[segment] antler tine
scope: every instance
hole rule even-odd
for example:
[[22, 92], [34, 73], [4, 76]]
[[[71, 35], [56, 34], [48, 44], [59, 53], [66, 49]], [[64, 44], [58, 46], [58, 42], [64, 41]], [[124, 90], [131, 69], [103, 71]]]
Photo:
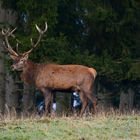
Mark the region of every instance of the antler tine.
[[32, 38], [30, 39], [31, 43], [31, 46], [34, 46]]
[[9, 52], [9, 53], [13, 55], [18, 56], [18, 55], [12, 48], [9, 42], [8, 37], [10, 36], [15, 37], [13, 34], [13, 33], [16, 29], [16, 28], [11, 31], [10, 31], [9, 27], [6, 31], [6, 29], [2, 29], [2, 34], [5, 38], [5, 42], [7, 46], [7, 48], [6, 48]]
[[47, 30], [48, 26], [46, 21], [45, 24], [45, 29], [43, 30], [40, 29], [36, 23], [35, 27], [36, 25], [36, 28], [40, 34], [44, 34]]
[[13, 34], [13, 33], [17, 28], [17, 27], [11, 31], [9, 35], [10, 36], [11, 36], [15, 38], [15, 36]]
[[6, 31], [6, 29], [2, 29], [2, 35], [7, 36], [7, 37], [11, 36], [15, 38], [15, 35], [14, 37], [13, 32], [18, 28], [14, 28], [11, 32], [10, 30], [9, 27]]
[[28, 54], [32, 52], [34, 48], [35, 49], [39, 43], [41, 39], [43, 34], [47, 31], [48, 25], [47, 27], [47, 22], [45, 22], [45, 29], [43, 30], [39, 28], [37, 24], [35, 25], [37, 30], [38, 30], [39, 34], [39, 35], [38, 39], [36, 43], [33, 43], [32, 37], [31, 40], [30, 38], [32, 48], [28, 51], [23, 54]]
[[20, 53], [18, 48], [19, 44], [18, 42], [16, 45], [16, 50], [18, 54], [18, 55], [22, 55], [22, 53]]

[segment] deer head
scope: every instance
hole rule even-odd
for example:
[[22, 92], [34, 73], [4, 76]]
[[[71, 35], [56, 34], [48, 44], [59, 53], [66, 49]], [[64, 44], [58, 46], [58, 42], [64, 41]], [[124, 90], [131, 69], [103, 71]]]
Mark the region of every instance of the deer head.
[[23, 70], [23, 69], [25, 66], [28, 59], [29, 54], [36, 48], [40, 41], [43, 35], [47, 30], [47, 23], [45, 23], [45, 28], [46, 29], [42, 30], [36, 25], [35, 24], [37, 31], [38, 29], [39, 35], [39, 36], [36, 42], [33, 42], [32, 38], [30, 39], [31, 41], [31, 48], [30, 50], [23, 53], [20, 53], [18, 50], [18, 46], [19, 42], [17, 39], [17, 42], [16, 51], [12, 49], [11, 44], [10, 46], [9, 39], [7, 38], [11, 37], [15, 38], [14, 34], [13, 33], [16, 29], [16, 28], [10, 31], [10, 29], [2, 29], [2, 35], [4, 36], [5, 44], [6, 45], [4, 45], [6, 49], [9, 53], [11, 58], [13, 61], [13, 65], [11, 66], [13, 70], [17, 70], [19, 71]]

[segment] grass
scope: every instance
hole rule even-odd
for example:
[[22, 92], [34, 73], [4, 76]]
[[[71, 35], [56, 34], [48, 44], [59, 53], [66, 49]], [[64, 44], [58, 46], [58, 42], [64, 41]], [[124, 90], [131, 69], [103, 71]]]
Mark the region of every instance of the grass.
[[68, 117], [42, 118], [38, 118], [18, 119], [20, 120], [14, 119], [6, 119], [2, 121], [0, 121], [0, 140], [140, 140], [140, 116], [136, 115], [106, 115], [108, 116], [102, 115], [97, 115], [94, 117], [85, 117], [81, 118], [77, 117]]

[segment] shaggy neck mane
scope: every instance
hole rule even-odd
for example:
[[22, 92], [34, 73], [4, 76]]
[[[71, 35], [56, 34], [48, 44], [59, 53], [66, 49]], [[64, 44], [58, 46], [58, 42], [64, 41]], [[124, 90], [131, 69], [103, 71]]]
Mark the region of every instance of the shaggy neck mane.
[[35, 79], [35, 75], [37, 67], [38, 64], [32, 62], [28, 60], [25, 65], [23, 69], [23, 72], [21, 74], [21, 79], [27, 84], [34, 84], [35, 80], [34, 77]]

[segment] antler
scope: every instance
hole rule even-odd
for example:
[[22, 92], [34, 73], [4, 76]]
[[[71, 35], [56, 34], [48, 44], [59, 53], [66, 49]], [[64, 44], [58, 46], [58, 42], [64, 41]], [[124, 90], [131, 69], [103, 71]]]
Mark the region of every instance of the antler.
[[6, 45], [7, 45], [6, 49], [8, 50], [10, 54], [16, 56], [25, 55], [31, 53], [33, 50], [34, 49], [36, 48], [40, 41], [43, 35], [47, 30], [48, 26], [47, 27], [47, 22], [45, 22], [45, 28], [46, 29], [42, 30], [37, 26], [39, 25], [35, 25], [37, 30], [38, 30], [39, 34], [39, 36], [37, 41], [35, 44], [32, 40], [32, 37], [31, 40], [31, 44], [32, 48], [28, 51], [24, 53], [19, 53], [18, 48], [18, 43], [20, 43], [20, 41], [16, 39], [17, 42], [16, 49], [17, 52], [14, 51], [11, 46], [9, 42], [8, 37], [10, 36], [14, 38], [16, 37], [13, 35], [13, 33], [16, 29], [16, 28], [11, 31], [10, 30], [10, 29], [5, 30], [7, 29], [2, 29], [2, 35], [4, 36]]
[[13, 33], [16, 29], [16, 28], [11, 31], [10, 31], [9, 27], [6, 31], [6, 29], [2, 29], [2, 35], [4, 36], [6, 45], [8, 46], [6, 47], [5, 47], [8, 51], [9, 53], [15, 56], [19, 56], [19, 54], [13, 50], [9, 42], [8, 37], [11, 36], [15, 38], [15, 35], [14, 37]]
[[38, 39], [36, 43], [33, 42], [32, 38], [29, 40], [31, 40], [31, 44], [32, 48], [28, 51], [24, 53], [24, 55], [27, 54], [31, 53], [33, 50], [34, 49], [35, 49], [41, 40], [41, 39], [43, 35], [47, 30], [48, 26], [47, 27], [47, 22], [45, 22], [45, 29], [43, 30], [40, 29], [37, 24], [35, 25], [37, 30], [38, 30], [39, 34], [39, 35]]

